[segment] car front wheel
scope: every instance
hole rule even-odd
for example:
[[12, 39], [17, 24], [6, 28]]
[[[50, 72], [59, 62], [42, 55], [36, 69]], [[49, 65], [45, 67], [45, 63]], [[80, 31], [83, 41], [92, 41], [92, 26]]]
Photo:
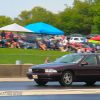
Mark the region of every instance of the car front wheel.
[[59, 83], [63, 86], [68, 86], [72, 84], [73, 80], [73, 76], [72, 72], [68, 71], [65, 71], [62, 75], [59, 81]]
[[35, 80], [35, 82], [39, 85], [44, 85], [49, 81], [45, 80]]

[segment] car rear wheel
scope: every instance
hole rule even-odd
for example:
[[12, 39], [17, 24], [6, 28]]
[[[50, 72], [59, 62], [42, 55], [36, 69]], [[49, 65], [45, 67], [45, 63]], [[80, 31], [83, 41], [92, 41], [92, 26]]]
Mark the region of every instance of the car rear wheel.
[[59, 81], [59, 83], [63, 86], [68, 86], [72, 84], [73, 80], [73, 76], [72, 72], [68, 71], [65, 71], [62, 75]]
[[35, 80], [35, 82], [39, 85], [44, 85], [49, 81], [45, 80]]
[[92, 85], [97, 81], [92, 81], [94, 82], [84, 82], [88, 85]]

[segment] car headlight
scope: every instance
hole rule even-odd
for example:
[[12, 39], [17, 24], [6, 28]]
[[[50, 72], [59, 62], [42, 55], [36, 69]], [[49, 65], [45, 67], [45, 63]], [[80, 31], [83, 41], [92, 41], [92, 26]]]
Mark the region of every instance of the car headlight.
[[45, 73], [57, 73], [57, 70], [51, 69], [45, 69]]
[[32, 72], [32, 69], [29, 69], [29, 72]]

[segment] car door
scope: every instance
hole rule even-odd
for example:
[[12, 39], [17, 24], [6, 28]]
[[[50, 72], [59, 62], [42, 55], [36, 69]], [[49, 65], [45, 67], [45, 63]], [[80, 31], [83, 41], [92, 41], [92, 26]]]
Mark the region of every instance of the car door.
[[98, 70], [99, 64], [98, 66], [97, 56], [95, 55], [88, 55], [82, 62], [82, 63], [85, 62], [89, 62], [87, 63], [89, 64], [85, 65], [80, 64], [79, 69], [79, 78], [83, 80], [88, 80], [93, 81], [94, 80], [98, 80]]
[[98, 56], [98, 65], [97, 69], [98, 81], [100, 81], [100, 54], [98, 54], [97, 58]]

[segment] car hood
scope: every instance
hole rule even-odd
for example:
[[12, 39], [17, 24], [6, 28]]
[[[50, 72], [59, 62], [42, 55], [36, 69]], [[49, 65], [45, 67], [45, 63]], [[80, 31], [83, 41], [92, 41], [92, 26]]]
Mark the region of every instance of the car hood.
[[35, 69], [40, 68], [55, 68], [63, 66], [71, 65], [75, 65], [72, 63], [48, 63], [46, 64], [42, 64], [29, 67], [31, 68], [35, 68], [33, 69], [37, 68]]

